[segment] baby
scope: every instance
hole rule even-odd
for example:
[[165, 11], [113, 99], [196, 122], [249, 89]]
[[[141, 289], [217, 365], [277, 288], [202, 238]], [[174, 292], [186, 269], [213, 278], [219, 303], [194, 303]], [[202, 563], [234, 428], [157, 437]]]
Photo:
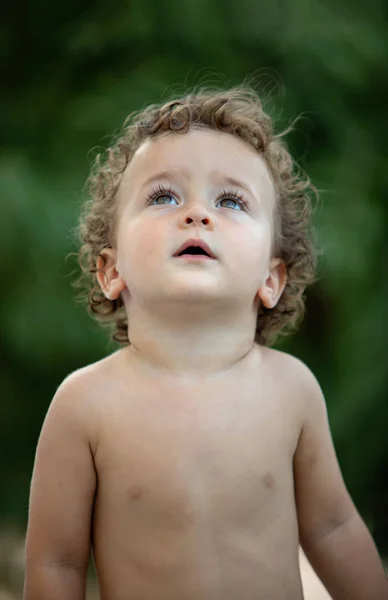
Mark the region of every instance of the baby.
[[203, 90], [132, 115], [103, 160], [98, 157], [89, 179], [91, 198], [85, 205], [80, 222], [82, 284], [91, 312], [113, 328], [113, 337], [121, 346], [116, 352], [69, 375], [59, 386], [47, 414], [38, 443], [32, 479], [26, 547], [25, 600], [84, 600], [89, 557], [92, 549], [101, 600], [301, 600], [303, 595], [298, 558], [299, 543], [334, 600], [387, 600], [388, 585], [375, 544], [346, 489], [335, 454], [322, 391], [310, 370], [298, 359], [270, 348], [278, 334], [292, 330], [304, 311], [303, 291], [314, 280], [315, 262], [310, 223], [312, 184], [296, 168], [281, 135], [275, 135], [271, 122], [254, 90], [240, 86], [226, 91]]

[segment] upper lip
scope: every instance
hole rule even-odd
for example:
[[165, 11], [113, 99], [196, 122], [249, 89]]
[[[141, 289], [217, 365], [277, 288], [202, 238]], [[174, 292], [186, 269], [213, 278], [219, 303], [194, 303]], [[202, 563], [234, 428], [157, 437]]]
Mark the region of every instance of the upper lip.
[[199, 247], [203, 249], [211, 258], [215, 259], [216, 257], [209, 246], [200, 238], [190, 238], [181, 245], [179, 249], [175, 252], [173, 256], [177, 256], [186, 249], [191, 246]]

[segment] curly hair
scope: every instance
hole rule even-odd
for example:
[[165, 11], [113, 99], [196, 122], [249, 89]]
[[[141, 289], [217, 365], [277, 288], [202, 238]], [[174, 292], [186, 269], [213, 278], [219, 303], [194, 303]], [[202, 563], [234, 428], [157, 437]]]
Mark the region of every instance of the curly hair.
[[276, 195], [276, 213], [273, 246], [274, 256], [282, 258], [287, 269], [288, 279], [284, 290], [276, 306], [272, 310], [260, 305], [258, 310], [255, 337], [256, 342], [263, 345], [272, 345], [279, 334], [284, 335], [293, 332], [303, 316], [305, 308], [304, 290], [315, 281], [316, 259], [314, 244], [314, 230], [310, 222], [312, 213], [311, 192], [317, 195], [316, 189], [291, 156], [283, 139], [284, 135], [290, 131], [291, 127], [279, 134], [274, 134], [272, 118], [264, 111], [262, 102], [254, 89], [246, 85], [239, 85], [227, 90], [216, 91], [205, 88], [162, 104], [153, 104], [143, 110], [129, 114], [121, 130], [105, 153], [97, 155], [86, 183], [90, 195], [82, 207], [78, 226], [74, 231], [81, 245], [77, 256], [81, 271], [79, 278], [73, 285], [81, 290], [76, 299], [87, 304], [89, 314], [112, 329], [111, 338], [121, 345], [131, 344], [128, 335], [128, 322], [122, 297], [112, 300], [106, 298], [96, 280], [96, 260], [103, 248], [114, 247], [116, 208], [116, 195], [126, 168], [137, 150], [145, 140], [165, 133], [184, 134], [192, 128], [205, 128], [222, 131], [237, 136], [255, 148], [265, 161], [273, 179]]

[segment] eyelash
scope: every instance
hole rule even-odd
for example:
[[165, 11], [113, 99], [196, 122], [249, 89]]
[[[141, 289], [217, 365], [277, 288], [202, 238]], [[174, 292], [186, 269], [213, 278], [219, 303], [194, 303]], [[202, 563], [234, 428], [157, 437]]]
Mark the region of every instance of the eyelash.
[[[227, 190], [223, 189], [221, 193], [217, 198], [217, 201], [227, 198], [231, 199], [235, 201], [241, 205], [243, 211], [247, 211], [248, 207], [249, 207], [248, 203], [242, 196], [238, 189], [231, 190]], [[176, 195], [171, 186], [167, 187], [159, 184], [157, 188], [149, 192], [147, 199], [147, 205], [157, 198], [164, 195], [169, 195], [174, 196]]]

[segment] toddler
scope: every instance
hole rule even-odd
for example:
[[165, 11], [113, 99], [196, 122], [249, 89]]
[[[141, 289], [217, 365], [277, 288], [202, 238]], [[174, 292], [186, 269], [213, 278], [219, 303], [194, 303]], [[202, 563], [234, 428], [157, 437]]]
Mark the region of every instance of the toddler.
[[298, 558], [299, 543], [334, 600], [388, 600], [388, 585], [375, 544], [346, 489], [333, 446], [324, 398], [315, 377], [300, 360], [270, 347], [278, 335], [293, 331], [304, 311], [303, 291], [314, 280], [315, 260], [310, 221], [310, 180], [300, 173], [253, 89], [240, 86], [224, 91], [202, 90], [131, 115], [104, 158], [98, 157], [89, 179], [90, 198], [84, 206], [79, 224], [81, 280], [89, 310], [103, 323], [113, 327], [112, 336], [120, 345], [116, 352], [69, 375], [60, 385], [48, 410], [38, 443], [32, 479], [26, 547], [25, 600], [83, 600], [90, 551], [95, 563], [101, 600], [303, 600]]

